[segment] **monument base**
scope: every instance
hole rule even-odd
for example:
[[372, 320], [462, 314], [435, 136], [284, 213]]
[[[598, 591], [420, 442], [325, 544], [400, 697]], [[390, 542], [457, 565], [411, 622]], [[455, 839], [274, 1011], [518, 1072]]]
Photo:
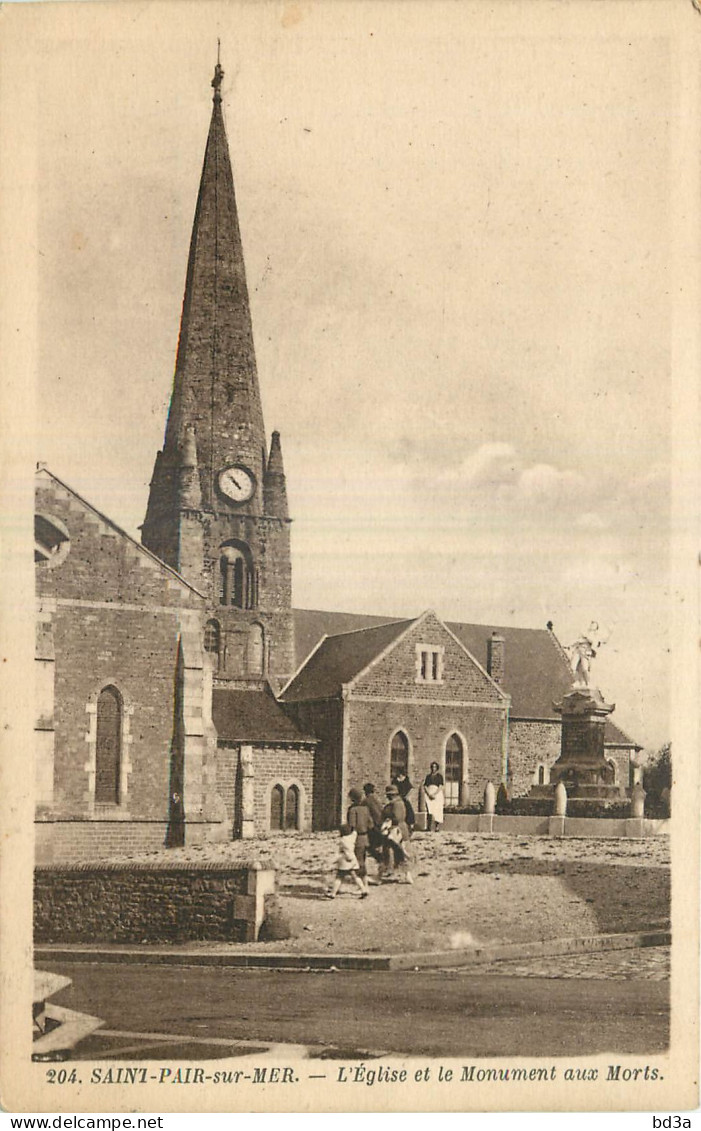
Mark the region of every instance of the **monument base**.
[[546, 785], [533, 785], [527, 797], [535, 803], [549, 799], [553, 801], [556, 787], [561, 781], [566, 790], [569, 802], [626, 802], [631, 793], [624, 787], [615, 783], [615, 771], [605, 757], [604, 731], [607, 717], [614, 709], [614, 705], [606, 703], [598, 688], [575, 687], [554, 708], [562, 717], [561, 754], [550, 770], [550, 783]]

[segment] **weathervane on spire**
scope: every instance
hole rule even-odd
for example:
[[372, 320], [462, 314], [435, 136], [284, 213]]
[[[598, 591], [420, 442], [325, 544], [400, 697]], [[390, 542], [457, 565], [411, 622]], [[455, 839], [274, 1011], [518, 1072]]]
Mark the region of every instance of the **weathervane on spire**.
[[222, 80], [225, 75], [220, 63], [220, 37], [217, 40], [217, 62], [215, 68], [214, 76], [211, 84], [214, 89], [214, 102], [221, 101], [221, 95], [220, 91]]

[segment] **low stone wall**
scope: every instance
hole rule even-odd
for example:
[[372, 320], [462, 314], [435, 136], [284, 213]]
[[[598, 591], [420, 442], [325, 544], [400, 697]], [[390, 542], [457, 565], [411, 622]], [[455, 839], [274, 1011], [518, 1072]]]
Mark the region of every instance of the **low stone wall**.
[[443, 826], [446, 831], [524, 835], [540, 835], [611, 838], [628, 837], [642, 837], [669, 834], [672, 820], [638, 819], [620, 819], [532, 816], [517, 816], [446, 813]]
[[34, 933], [36, 942], [95, 942], [116, 943], [139, 942], [185, 942], [190, 940], [255, 941], [264, 917], [264, 898], [275, 891], [275, 873], [256, 864], [232, 866], [226, 864], [176, 865], [166, 864], [76, 864], [38, 865], [35, 870], [34, 903]]

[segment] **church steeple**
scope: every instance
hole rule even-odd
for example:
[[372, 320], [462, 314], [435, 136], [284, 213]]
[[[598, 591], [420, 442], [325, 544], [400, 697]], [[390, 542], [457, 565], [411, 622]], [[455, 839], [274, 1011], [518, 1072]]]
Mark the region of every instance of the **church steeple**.
[[[255, 355], [247, 283], [232, 171], [222, 111], [221, 86], [225, 71], [217, 61], [213, 81], [213, 106], [192, 232], [172, 398], [164, 446], [166, 458], [182, 444], [185, 428], [195, 426], [203, 507], [217, 506], [217, 476], [234, 460], [249, 468], [258, 484], [262, 484], [263, 473], [262, 454], [265, 437]], [[262, 499], [258, 493], [252, 500], [252, 510], [261, 513]]]
[[142, 542], [208, 596], [211, 639], [220, 639], [215, 679], [233, 681], [282, 677], [293, 668], [290, 543], [285, 480], [278, 434], [274, 434], [268, 459], [255, 356], [248, 292], [232, 171], [222, 111], [223, 70], [218, 59], [212, 80], [213, 105], [193, 225], [172, 394], [163, 450], [156, 457]]

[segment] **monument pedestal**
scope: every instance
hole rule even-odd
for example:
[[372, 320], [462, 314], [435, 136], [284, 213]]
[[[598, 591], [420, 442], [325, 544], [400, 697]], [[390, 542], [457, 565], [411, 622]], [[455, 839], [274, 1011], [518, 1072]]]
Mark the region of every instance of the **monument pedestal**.
[[568, 798], [582, 800], [618, 800], [627, 797], [626, 789], [615, 785], [613, 772], [605, 756], [604, 731], [607, 717], [614, 709], [615, 705], [606, 703], [598, 689], [587, 687], [576, 687], [566, 695], [560, 703], [554, 705], [554, 709], [562, 715], [561, 754], [550, 770], [551, 789], [561, 781], [567, 790]]

